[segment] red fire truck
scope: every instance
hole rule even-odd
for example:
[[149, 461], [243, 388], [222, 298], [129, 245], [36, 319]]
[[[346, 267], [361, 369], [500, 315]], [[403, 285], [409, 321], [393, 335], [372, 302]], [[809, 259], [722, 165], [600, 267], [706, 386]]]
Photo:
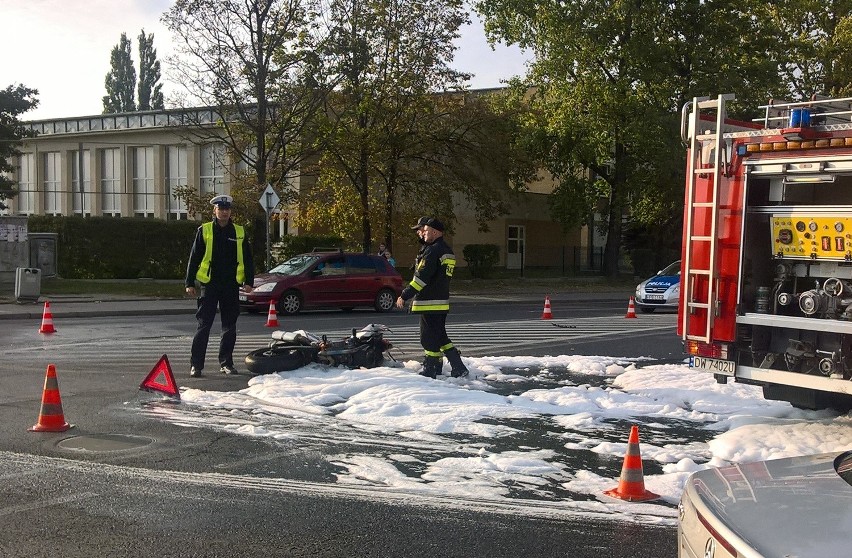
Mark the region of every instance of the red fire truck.
[[688, 146], [678, 330], [692, 366], [713, 373], [718, 382], [735, 381], [763, 386], [764, 398], [787, 401], [802, 408], [852, 408], [852, 98], [769, 104], [760, 108], [765, 116], [754, 122], [737, 122], [727, 119], [726, 104], [734, 100], [733, 94], [712, 98], [697, 98], [683, 107], [681, 133]]

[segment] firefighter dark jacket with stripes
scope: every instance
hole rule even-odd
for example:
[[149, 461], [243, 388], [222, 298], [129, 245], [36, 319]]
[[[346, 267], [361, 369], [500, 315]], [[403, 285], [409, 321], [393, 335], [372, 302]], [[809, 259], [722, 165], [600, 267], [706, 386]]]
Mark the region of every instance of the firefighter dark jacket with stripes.
[[402, 293], [403, 300], [414, 299], [411, 306], [411, 312], [447, 313], [449, 309], [450, 280], [453, 274], [456, 262], [454, 254], [449, 245], [440, 237], [430, 244], [426, 245], [422, 255], [415, 268], [412, 280]]

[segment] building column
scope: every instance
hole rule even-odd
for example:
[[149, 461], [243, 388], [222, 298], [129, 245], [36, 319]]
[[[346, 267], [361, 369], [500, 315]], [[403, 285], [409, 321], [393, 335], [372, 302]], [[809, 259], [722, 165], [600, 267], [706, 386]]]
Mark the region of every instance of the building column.
[[168, 193], [166, 183], [166, 178], [165, 145], [153, 145], [153, 171], [154, 213], [154, 218], [167, 219], [167, 199]]
[[73, 196], [74, 192], [73, 183], [73, 155], [74, 151], [66, 148], [61, 150], [60, 155], [60, 213], [65, 216], [69, 216], [73, 215]]
[[123, 217], [132, 217], [134, 214], [132, 172], [133, 174], [133, 164], [131, 158], [135, 152], [125, 144], [119, 147], [119, 175], [120, 179], [119, 190], [121, 192], [120, 199], [120, 215]]
[[[192, 188], [194, 193], [200, 194], [200, 146], [196, 144], [187, 144], [187, 185]], [[187, 219], [196, 220], [204, 215], [189, 213]]]
[[90, 184], [91, 216], [102, 216], [103, 207], [102, 188], [102, 167], [103, 147], [99, 147], [95, 145], [91, 145], [90, 150], [90, 165], [89, 170]]

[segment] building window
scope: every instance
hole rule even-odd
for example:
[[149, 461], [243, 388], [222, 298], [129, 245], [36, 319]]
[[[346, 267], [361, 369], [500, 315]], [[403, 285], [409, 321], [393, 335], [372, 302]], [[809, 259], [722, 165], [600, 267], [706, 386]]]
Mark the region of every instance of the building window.
[[137, 147], [132, 149], [132, 186], [134, 205], [134, 215], [138, 217], [153, 217], [155, 209], [153, 147]]
[[48, 152], [43, 154], [44, 201], [44, 214], [49, 215], [57, 215], [61, 214], [61, 161], [59, 152]]
[[220, 144], [208, 144], [201, 146], [200, 153], [201, 162], [200, 167], [200, 193], [202, 197], [212, 197], [213, 194], [222, 193], [224, 181], [224, 145]]
[[19, 157], [18, 182], [18, 195], [14, 198], [17, 202], [17, 213], [21, 215], [32, 215], [35, 211], [36, 193], [35, 170], [35, 155], [31, 153], [23, 154]]
[[121, 216], [120, 167], [120, 152], [119, 148], [109, 148], [101, 150], [101, 182], [102, 204], [102, 214], [105, 216]]
[[247, 176], [255, 174], [254, 162], [257, 160], [257, 150], [256, 146], [249, 146], [243, 151], [243, 155], [237, 158], [235, 165], [235, 171], [238, 176]]
[[171, 220], [187, 219], [188, 215], [186, 203], [185, 199], [176, 197], [176, 188], [188, 185], [187, 174], [187, 150], [186, 146], [166, 146], [166, 165], [165, 170], [166, 174], [167, 212], [167, 218]]
[[73, 213], [79, 215], [91, 215], [91, 178], [89, 170], [91, 168], [90, 163], [90, 150], [82, 150], [83, 160], [83, 184], [81, 189], [80, 184], [80, 150], [70, 152], [71, 159], [72, 177], [72, 203]]

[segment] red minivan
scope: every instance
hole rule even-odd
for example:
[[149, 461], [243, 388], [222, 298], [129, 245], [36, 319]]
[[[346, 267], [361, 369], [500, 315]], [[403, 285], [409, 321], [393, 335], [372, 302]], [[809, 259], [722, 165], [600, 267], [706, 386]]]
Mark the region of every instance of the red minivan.
[[253, 293], [240, 293], [240, 304], [242, 309], [251, 312], [267, 311], [272, 300], [276, 301], [277, 314], [291, 315], [308, 308], [340, 308], [346, 310], [365, 306], [372, 307], [379, 312], [387, 312], [393, 309], [396, 299], [402, 291], [402, 278], [383, 256], [360, 253], [330, 252], [312, 252], [295, 256], [265, 273], [255, 276]]

